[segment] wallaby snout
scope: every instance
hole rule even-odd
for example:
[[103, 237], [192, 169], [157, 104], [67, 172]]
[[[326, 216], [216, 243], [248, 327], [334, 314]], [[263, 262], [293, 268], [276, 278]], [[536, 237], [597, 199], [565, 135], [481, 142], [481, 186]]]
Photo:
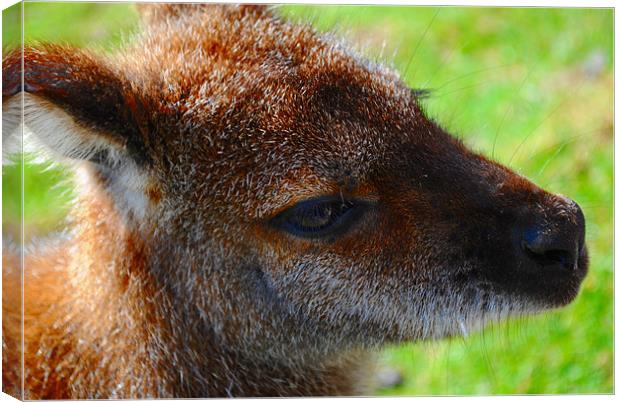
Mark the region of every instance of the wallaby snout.
[[[378, 227], [389, 227], [390, 239], [383, 243], [384, 249], [389, 249], [392, 264], [401, 259], [400, 266], [409, 272], [398, 275], [415, 278], [411, 285], [416, 290], [427, 277], [454, 294], [462, 294], [465, 298], [459, 310], [463, 316], [474, 315], [493, 317], [502, 303], [507, 310], [532, 311], [564, 305], [574, 299], [587, 270], [587, 251], [585, 245], [585, 220], [578, 205], [564, 197], [548, 193], [523, 177], [499, 164], [473, 153], [433, 124], [426, 124], [423, 130], [434, 133], [429, 137], [413, 136], [395, 145], [388, 153], [391, 157], [381, 162], [387, 174], [377, 180], [377, 192], [383, 195], [383, 212], [386, 216]], [[406, 259], [413, 255], [424, 255], [424, 264], [411, 265]], [[458, 332], [460, 328], [451, 328], [446, 333]]]

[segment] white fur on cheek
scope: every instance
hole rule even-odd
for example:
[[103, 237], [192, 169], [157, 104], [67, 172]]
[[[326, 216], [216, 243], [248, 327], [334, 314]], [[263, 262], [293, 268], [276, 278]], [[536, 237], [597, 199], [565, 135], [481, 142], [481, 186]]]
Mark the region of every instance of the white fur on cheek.
[[117, 203], [125, 210], [131, 212], [136, 219], [143, 220], [146, 216], [149, 205], [149, 200], [145, 193], [146, 186], [149, 180], [147, 176], [134, 162], [130, 162], [124, 163], [118, 171], [118, 175], [114, 177], [110, 184], [110, 190]]
[[[146, 187], [149, 180], [147, 175], [141, 171], [139, 167], [132, 162], [122, 163], [114, 172], [114, 174], [110, 179], [107, 189], [114, 200], [118, 211], [125, 216], [126, 221], [131, 221], [130, 216], [135, 220], [140, 221], [146, 217], [150, 204], [149, 198], [146, 195]], [[75, 177], [77, 190], [88, 198], [88, 195], [97, 190], [98, 183], [94, 180], [92, 170], [86, 164], [76, 164]]]

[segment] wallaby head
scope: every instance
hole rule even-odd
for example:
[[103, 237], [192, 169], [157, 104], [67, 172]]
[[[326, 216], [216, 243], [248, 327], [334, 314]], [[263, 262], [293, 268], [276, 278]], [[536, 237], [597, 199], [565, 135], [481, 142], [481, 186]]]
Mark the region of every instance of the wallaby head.
[[[446, 337], [474, 329], [490, 320], [562, 306], [574, 299], [587, 269], [583, 213], [572, 200], [544, 191], [520, 175], [469, 150], [423, 114], [417, 92], [407, 87], [393, 70], [365, 60], [335, 40], [277, 18], [269, 9], [253, 6], [143, 5], [143, 33], [115, 55], [104, 57], [73, 48], [45, 45], [24, 48], [24, 86], [20, 79], [20, 51], [5, 58], [3, 104], [11, 125], [23, 95], [25, 124], [35, 139], [55, 155], [74, 161], [81, 170], [73, 255], [68, 257], [71, 275], [79, 275], [76, 288], [97, 282], [97, 293], [108, 292], [124, 303], [140, 305], [125, 294], [151, 301], [149, 315], [135, 308], [119, 319], [138, 323], [126, 331], [160, 332], [160, 353], [169, 348], [171, 371], [185, 373], [184, 387], [169, 388], [174, 395], [336, 393], [356, 390], [329, 385], [329, 380], [304, 388], [305, 367], [327, 372], [329, 367], [340, 367], [360, 351], [389, 343]], [[244, 384], [243, 377], [254, 375], [256, 384]], [[221, 373], [209, 377], [209, 365]], [[335, 379], [342, 383], [354, 370]], [[268, 367], [281, 367], [278, 377]], [[98, 303], [97, 297], [80, 303]], [[107, 395], [124, 395], [111, 389]], [[258, 388], [261, 381], [272, 388]]]

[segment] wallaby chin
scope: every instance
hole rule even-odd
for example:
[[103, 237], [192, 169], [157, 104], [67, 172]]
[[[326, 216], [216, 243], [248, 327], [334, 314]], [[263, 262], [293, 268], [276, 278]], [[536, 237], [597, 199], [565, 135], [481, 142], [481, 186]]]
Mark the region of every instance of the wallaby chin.
[[[467, 335], [487, 322], [562, 306], [574, 299], [588, 268], [584, 215], [573, 201], [547, 192], [503, 166], [471, 151], [424, 115], [418, 100], [425, 92], [411, 90], [387, 67], [369, 62], [345, 46], [306, 27], [287, 22], [268, 8], [253, 5], [141, 5], [143, 33], [110, 57], [58, 45], [27, 46], [23, 51], [24, 86], [20, 76], [22, 51], [11, 52], [3, 62], [3, 109], [12, 128], [19, 127], [18, 102], [25, 98], [24, 127], [57, 160], [69, 160], [78, 172], [77, 199], [71, 215], [72, 228], [64, 241], [25, 253], [24, 343], [25, 399], [350, 395], [370, 392], [371, 350], [391, 343]], [[19, 325], [20, 321], [19, 258], [9, 253], [3, 261], [3, 381], [6, 392], [20, 389]]]

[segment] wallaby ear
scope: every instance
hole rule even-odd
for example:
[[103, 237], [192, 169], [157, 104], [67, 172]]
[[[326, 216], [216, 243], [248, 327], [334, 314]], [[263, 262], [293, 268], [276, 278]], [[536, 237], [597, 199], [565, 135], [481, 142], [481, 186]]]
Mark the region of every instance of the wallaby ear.
[[11, 52], [3, 61], [3, 132], [3, 141], [6, 145], [10, 140], [7, 136], [15, 136], [21, 117], [23, 100], [23, 121], [25, 131], [34, 135], [34, 139], [52, 153], [66, 158], [86, 160], [102, 164], [115, 164], [129, 157], [139, 163], [145, 162], [147, 155], [137, 119], [141, 114], [140, 105], [127, 83], [103, 61], [83, 51], [65, 47], [47, 45], [35, 48], [28, 47]]

